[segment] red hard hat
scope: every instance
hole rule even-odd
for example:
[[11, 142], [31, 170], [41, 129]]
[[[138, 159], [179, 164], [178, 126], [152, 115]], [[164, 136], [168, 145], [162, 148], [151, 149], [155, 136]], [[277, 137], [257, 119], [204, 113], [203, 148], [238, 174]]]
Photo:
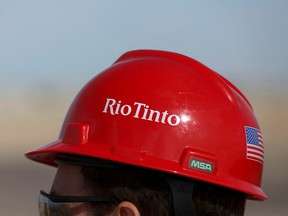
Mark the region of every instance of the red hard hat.
[[246, 98], [234, 85], [218, 74], [195, 60], [179, 54], [164, 51], [146, 50], [129, 51], [123, 55], [110, 67], [92, 79], [79, 93], [72, 104], [66, 117], [58, 140], [54, 142], [27, 153], [28, 158], [42, 163], [57, 166], [54, 161], [56, 153], [74, 154], [104, 159], [166, 172], [208, 182], [237, 190], [246, 193], [248, 198], [263, 200], [268, 199], [261, 188], [261, 180], [263, 164], [263, 147], [261, 134], [251, 106]]

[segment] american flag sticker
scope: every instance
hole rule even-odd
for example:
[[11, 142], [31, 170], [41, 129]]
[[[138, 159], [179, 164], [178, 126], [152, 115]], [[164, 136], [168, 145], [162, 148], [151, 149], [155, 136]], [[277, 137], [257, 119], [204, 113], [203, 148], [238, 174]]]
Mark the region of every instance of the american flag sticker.
[[263, 163], [264, 159], [264, 149], [261, 131], [259, 129], [247, 126], [245, 126], [246, 141], [247, 149], [246, 158], [250, 160], [253, 160], [258, 162]]

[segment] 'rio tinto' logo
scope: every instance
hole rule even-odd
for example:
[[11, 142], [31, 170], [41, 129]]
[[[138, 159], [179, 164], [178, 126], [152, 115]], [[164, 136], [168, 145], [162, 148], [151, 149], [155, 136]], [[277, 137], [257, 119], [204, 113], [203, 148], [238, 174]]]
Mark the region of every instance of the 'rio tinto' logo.
[[166, 124], [167, 123], [172, 126], [176, 126], [180, 124], [181, 120], [181, 119], [178, 115], [174, 114], [169, 114], [167, 110], [162, 112], [157, 110], [149, 109], [149, 105], [142, 103], [138, 102], [134, 102], [133, 106], [132, 106], [128, 104], [122, 104], [122, 100], [116, 100], [112, 98], [106, 98], [106, 103], [102, 112], [107, 113], [113, 115], [120, 115], [118, 114], [125, 116], [133, 115], [133, 118], [138, 118], [142, 120], [152, 121], [158, 123]]

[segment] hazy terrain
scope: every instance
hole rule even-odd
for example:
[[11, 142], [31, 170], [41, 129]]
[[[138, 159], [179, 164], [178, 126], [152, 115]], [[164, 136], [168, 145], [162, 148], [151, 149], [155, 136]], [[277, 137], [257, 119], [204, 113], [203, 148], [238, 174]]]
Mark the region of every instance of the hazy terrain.
[[[38, 92], [2, 92], [0, 96], [1, 101], [0, 112], [1, 119], [0, 126], [0, 152], [1, 156], [0, 171], [1, 182], [0, 191], [0, 215], [11, 215], [15, 216], [20, 215], [37, 215], [37, 198], [39, 189], [49, 190], [55, 169], [32, 162], [24, 158], [24, 152], [38, 146], [49, 142], [57, 138], [62, 121], [75, 92], [63, 95], [56, 93], [51, 94], [41, 90]], [[288, 147], [286, 143], [288, 137], [288, 133], [286, 124], [288, 120], [288, 93], [279, 87], [267, 88], [257, 86], [243, 90], [252, 103], [263, 132], [265, 148], [265, 165], [263, 183], [263, 187], [270, 199], [267, 203], [263, 202], [248, 201], [246, 216], [272, 216], [282, 216], [287, 215], [288, 208], [286, 195], [288, 191], [288, 172], [286, 168]]]

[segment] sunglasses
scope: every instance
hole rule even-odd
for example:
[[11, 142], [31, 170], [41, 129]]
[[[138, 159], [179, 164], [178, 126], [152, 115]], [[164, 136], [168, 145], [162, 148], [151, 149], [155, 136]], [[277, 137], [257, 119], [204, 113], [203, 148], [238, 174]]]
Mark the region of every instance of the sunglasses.
[[39, 208], [39, 212], [40, 216], [71, 216], [76, 215], [84, 211], [86, 211], [85, 210], [84, 206], [88, 203], [108, 203], [115, 202], [115, 200], [112, 200], [105, 198], [93, 196], [56, 196], [48, 194], [44, 191], [40, 191], [39, 199], [38, 202]]

